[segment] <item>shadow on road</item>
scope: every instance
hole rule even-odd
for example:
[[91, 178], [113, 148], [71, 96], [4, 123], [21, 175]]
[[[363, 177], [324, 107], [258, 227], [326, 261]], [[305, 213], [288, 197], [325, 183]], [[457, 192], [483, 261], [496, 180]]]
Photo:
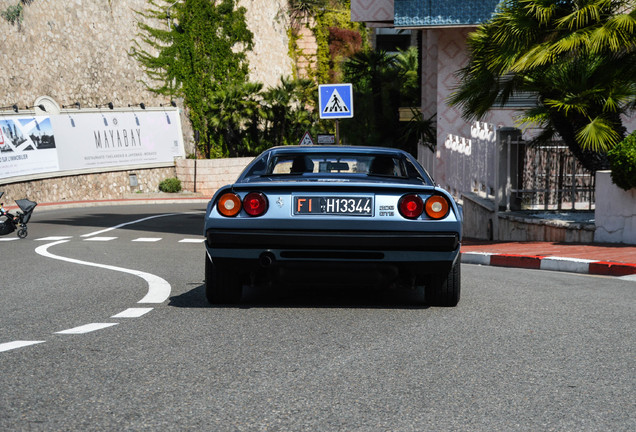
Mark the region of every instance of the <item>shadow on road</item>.
[[[35, 215], [30, 225], [46, 225], [94, 227], [95, 229], [106, 228], [128, 223], [139, 220], [149, 218], [147, 220], [124, 226], [117, 229], [188, 235], [201, 236], [203, 232], [203, 227], [205, 208], [192, 206], [180, 208], [161, 206], [153, 206], [152, 212], [148, 212], [148, 206], [144, 208], [144, 213], [130, 207], [129, 211], [119, 206], [108, 208], [96, 208], [94, 213], [89, 209], [83, 209], [79, 215], [77, 209], [68, 209], [61, 211], [52, 211], [39, 215]], [[166, 215], [155, 218], [158, 215]], [[167, 219], [170, 223], [166, 224]]]
[[241, 309], [260, 308], [351, 308], [374, 309], [424, 309], [429, 307], [422, 304], [423, 296], [420, 291], [392, 290], [388, 289], [380, 290], [369, 290], [362, 287], [332, 288], [325, 288], [301, 287], [281, 289], [244, 287], [243, 299], [239, 305], [210, 305], [205, 298], [205, 285], [202, 284], [180, 295], [170, 297], [169, 306], [184, 308], [237, 308]]

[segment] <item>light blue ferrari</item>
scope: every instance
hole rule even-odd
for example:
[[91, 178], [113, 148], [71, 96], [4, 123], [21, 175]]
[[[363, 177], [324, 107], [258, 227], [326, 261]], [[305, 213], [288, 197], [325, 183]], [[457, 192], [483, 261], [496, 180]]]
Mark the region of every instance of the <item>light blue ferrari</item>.
[[206, 253], [205, 264], [206, 297], [211, 304], [228, 304], [240, 302], [245, 284], [287, 284], [359, 285], [414, 288], [423, 286], [425, 304], [440, 306], [456, 306], [460, 297], [460, 247], [462, 236], [462, 211], [448, 192], [435, 186], [429, 175], [409, 153], [391, 148], [346, 146], [288, 146], [267, 149], [245, 169], [234, 184], [220, 188], [208, 204], [204, 228]]

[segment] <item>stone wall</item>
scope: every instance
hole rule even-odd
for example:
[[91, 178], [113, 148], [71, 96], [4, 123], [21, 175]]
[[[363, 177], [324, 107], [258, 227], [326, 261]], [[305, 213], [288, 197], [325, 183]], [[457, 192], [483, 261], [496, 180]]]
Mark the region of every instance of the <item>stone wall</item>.
[[[58, 203], [79, 201], [124, 199], [130, 193], [145, 192], [158, 192], [158, 185], [163, 179], [176, 177], [176, 170], [173, 166], [163, 168], [139, 169], [102, 173], [77, 175], [36, 180], [14, 183], [0, 186], [0, 191], [6, 192], [0, 200], [8, 206], [13, 206], [16, 199], [28, 198], [39, 203]], [[131, 186], [131, 174], [136, 176], [137, 186]]]
[[[61, 105], [70, 105], [78, 101], [83, 108], [113, 102], [115, 107], [125, 107], [143, 102], [149, 107], [170, 103], [167, 98], [148, 91], [142, 82], [147, 76], [133, 57], [128, 56], [138, 32], [137, 21], [142, 18], [134, 12], [144, 10], [148, 0], [34, 0], [23, 8], [23, 23], [13, 25], [0, 17], [0, 90], [0, 108], [17, 104], [21, 110], [33, 105], [38, 98], [46, 96]], [[251, 80], [264, 83], [266, 87], [276, 85], [282, 75], [289, 76], [293, 73], [288, 52], [288, 25], [287, 0], [240, 0], [239, 4], [246, 7], [248, 26], [254, 34], [254, 49], [248, 56]], [[182, 120], [186, 153], [193, 153], [193, 142], [188, 122], [182, 109]], [[0, 0], [0, 12], [17, 4], [19, 0]], [[156, 27], [167, 26], [165, 22], [151, 23]]]
[[[175, 177], [180, 178], [183, 192], [194, 192], [195, 159], [178, 159], [173, 167], [141, 169], [133, 169], [102, 173], [75, 175], [13, 183], [0, 186], [0, 191], [5, 192], [1, 200], [7, 206], [13, 206], [16, 199], [28, 198], [39, 203], [57, 203], [98, 200], [117, 200], [138, 198], [142, 199], [159, 191], [159, 183], [165, 179]], [[210, 197], [222, 186], [233, 183], [246, 166], [254, 159], [250, 157], [239, 158], [196, 160], [196, 178], [197, 182], [196, 195], [202, 197]], [[131, 175], [135, 175], [137, 186], [131, 186]]]
[[590, 243], [594, 241], [595, 226], [591, 223], [579, 223], [568, 221], [544, 219], [535, 217], [523, 212], [499, 212], [495, 214], [494, 203], [473, 193], [462, 193], [464, 222], [463, 227], [463, 234], [466, 238], [482, 240], [511, 241], [520, 241], [524, 242], [537, 241], [572, 243]]
[[186, 191], [194, 192], [195, 168], [196, 162], [196, 192], [210, 197], [219, 188], [225, 185], [233, 183], [246, 166], [254, 159], [250, 157], [242, 158], [200, 160], [188, 159], [178, 160], [176, 166], [176, 174], [182, 183], [182, 188]]
[[596, 230], [594, 238], [596, 242], [606, 242], [617, 243], [636, 244], [636, 187], [626, 191], [612, 183], [610, 171], [597, 171], [596, 176], [596, 196], [595, 218]]

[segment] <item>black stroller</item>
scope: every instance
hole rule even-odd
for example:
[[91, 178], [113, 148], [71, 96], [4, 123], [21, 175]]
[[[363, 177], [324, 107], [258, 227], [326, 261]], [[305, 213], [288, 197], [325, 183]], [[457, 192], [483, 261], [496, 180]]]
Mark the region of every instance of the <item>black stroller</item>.
[[[36, 202], [26, 199], [21, 199], [15, 201], [21, 211], [17, 211], [15, 215], [5, 210], [2, 203], [0, 203], [0, 235], [5, 235], [17, 230], [17, 236], [22, 239], [28, 236], [27, 228], [27, 224], [31, 217], [33, 211], [37, 204]], [[0, 199], [4, 193], [5, 192], [0, 192]]]

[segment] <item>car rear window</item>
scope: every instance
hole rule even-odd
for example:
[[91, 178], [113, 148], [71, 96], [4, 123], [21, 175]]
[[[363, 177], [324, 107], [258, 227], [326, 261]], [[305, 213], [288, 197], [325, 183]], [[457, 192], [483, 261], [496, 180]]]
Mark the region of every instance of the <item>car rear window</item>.
[[269, 166], [264, 175], [271, 175], [336, 174], [344, 173], [396, 177], [407, 177], [406, 169], [399, 158], [388, 155], [353, 155], [331, 154], [285, 154], [283, 155], [275, 155], [270, 162]]

